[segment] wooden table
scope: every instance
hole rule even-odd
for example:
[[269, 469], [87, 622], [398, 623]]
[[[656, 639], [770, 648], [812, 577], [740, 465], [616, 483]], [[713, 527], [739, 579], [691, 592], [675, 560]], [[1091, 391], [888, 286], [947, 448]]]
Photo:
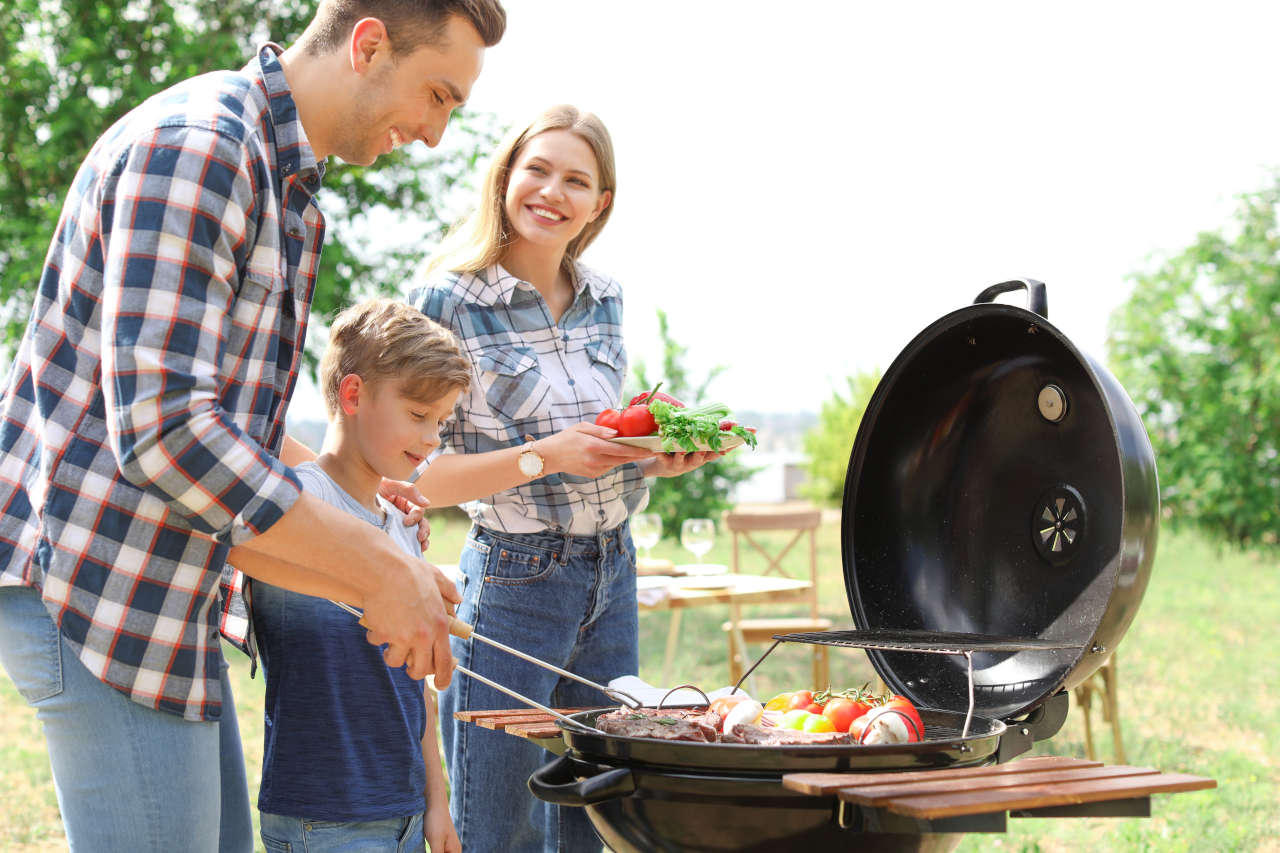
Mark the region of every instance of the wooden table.
[[[672, 661], [678, 643], [681, 614], [685, 608], [723, 604], [728, 605], [734, 625], [742, 622], [740, 609], [743, 605], [766, 603], [789, 603], [806, 600], [806, 593], [812, 586], [809, 581], [782, 577], [738, 574], [711, 575], [710, 577], [725, 579], [727, 586], [714, 588], [681, 587], [681, 583], [698, 583], [708, 576], [686, 577], [674, 577], [660, 588], [665, 594], [659, 599], [652, 601], [642, 600], [639, 605], [640, 612], [671, 611], [671, 617], [660, 683], [668, 686]], [[739, 648], [746, 648], [740, 630], [735, 638]]]

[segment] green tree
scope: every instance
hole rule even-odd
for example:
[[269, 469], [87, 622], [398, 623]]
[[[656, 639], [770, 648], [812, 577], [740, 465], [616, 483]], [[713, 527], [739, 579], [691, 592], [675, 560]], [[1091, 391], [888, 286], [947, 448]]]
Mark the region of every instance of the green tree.
[[857, 431], [867, 405], [882, 376], [880, 370], [872, 372], [862, 372], [846, 377], [846, 394], [837, 388], [830, 398], [822, 404], [817, 424], [805, 434], [803, 444], [806, 457], [807, 482], [802, 486], [803, 494], [819, 504], [837, 506], [841, 505], [849, 461]]
[[[685, 518], [704, 517], [718, 520], [720, 514], [731, 506], [729, 495], [733, 487], [749, 478], [757, 470], [738, 459], [742, 451], [738, 450], [679, 477], [657, 478], [651, 484], [648, 511], [661, 516], [665, 536], [678, 536], [681, 523]], [[692, 375], [686, 364], [688, 349], [672, 339], [667, 313], [660, 308], [657, 312], [662, 353], [659, 373], [651, 375], [643, 362], [637, 362], [633, 377], [634, 386], [626, 392], [626, 399], [652, 388], [661, 380], [663, 391], [689, 404], [709, 402], [708, 388], [724, 369], [721, 365], [713, 368], [700, 381]]]
[[1280, 183], [1243, 197], [1232, 224], [1219, 231], [1201, 234], [1191, 246], [1150, 271], [1136, 274], [1132, 295], [1111, 317], [1109, 353], [1114, 369], [1142, 415], [1155, 449], [1166, 516], [1174, 523], [1190, 523], [1219, 540], [1242, 546], [1276, 545], [1280, 522], [1280, 228], [1277, 218]]
[[[297, 38], [314, 11], [314, 2], [299, 0], [6, 0], [0, 8], [0, 142], [0, 311], [4, 329], [0, 355], [10, 358], [29, 315], [31, 301], [67, 188], [94, 140], [115, 120], [150, 95], [181, 80], [211, 70], [243, 67], [259, 43], [271, 39], [286, 45]], [[450, 216], [446, 207], [456, 184], [464, 183], [496, 138], [492, 116], [465, 115], [456, 120], [441, 147], [425, 155], [416, 145], [379, 160], [378, 168], [351, 167], [332, 160], [319, 201], [329, 226], [314, 302], [315, 312], [325, 316], [355, 299], [377, 292], [396, 294], [404, 291], [413, 264], [436, 242]]]

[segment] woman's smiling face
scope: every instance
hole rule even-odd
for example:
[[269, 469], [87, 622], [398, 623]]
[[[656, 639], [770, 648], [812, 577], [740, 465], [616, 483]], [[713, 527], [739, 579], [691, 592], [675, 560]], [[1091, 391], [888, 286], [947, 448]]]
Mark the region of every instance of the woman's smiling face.
[[543, 246], [562, 250], [607, 207], [611, 193], [600, 190], [598, 165], [591, 146], [575, 133], [565, 130], [548, 130], [526, 141], [515, 157], [508, 178], [504, 201], [506, 215], [514, 230], [516, 239]]

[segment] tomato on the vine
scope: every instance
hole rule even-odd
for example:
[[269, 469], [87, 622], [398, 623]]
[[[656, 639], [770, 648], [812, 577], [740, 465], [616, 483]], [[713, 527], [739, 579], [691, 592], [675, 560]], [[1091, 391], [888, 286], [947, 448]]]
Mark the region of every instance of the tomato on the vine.
[[792, 694], [785, 707], [784, 710], [808, 710], [809, 706], [814, 704], [814, 699], [813, 692], [809, 690], [800, 690]]
[[822, 713], [831, 721], [836, 731], [845, 732], [849, 731], [850, 725], [854, 720], [862, 715], [866, 710], [864, 706], [850, 698], [837, 696], [828, 701]]

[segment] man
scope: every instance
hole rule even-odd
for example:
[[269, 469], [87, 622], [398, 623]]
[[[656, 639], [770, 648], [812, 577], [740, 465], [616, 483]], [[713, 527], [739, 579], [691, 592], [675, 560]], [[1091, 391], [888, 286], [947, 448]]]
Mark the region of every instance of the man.
[[442, 594], [458, 596], [431, 568], [394, 547], [386, 535], [302, 491], [289, 464], [308, 455], [282, 431], [301, 356], [325, 223], [314, 201], [329, 154], [363, 165], [414, 139], [434, 146], [480, 72], [484, 49], [500, 40], [506, 21], [499, 0], [324, 0], [295, 47], [264, 46], [244, 70], [203, 75], [157, 95], [121, 119], [98, 140], [73, 181], [50, 249], [30, 321], [0, 407], [0, 660], [44, 725], [63, 821], [73, 850], [252, 850], [253, 842], [243, 758], [218, 633], [245, 625], [229, 608], [238, 576], [223, 568], [232, 545], [274, 558], [263, 580], [302, 592], [340, 598], [364, 608], [372, 643], [388, 643], [386, 662], [447, 685], [452, 666]]

